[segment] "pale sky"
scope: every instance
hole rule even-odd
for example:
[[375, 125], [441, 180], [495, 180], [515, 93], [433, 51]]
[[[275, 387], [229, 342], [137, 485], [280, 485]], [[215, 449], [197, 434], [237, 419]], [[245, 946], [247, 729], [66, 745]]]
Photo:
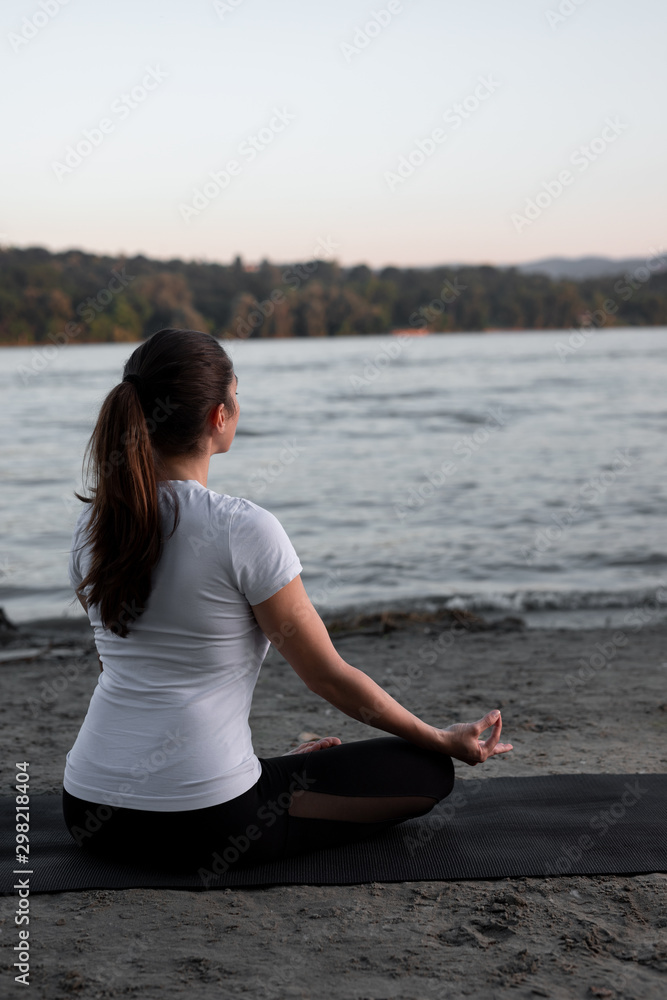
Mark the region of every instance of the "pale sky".
[[[317, 240], [336, 245], [332, 253], [343, 265], [424, 265], [453, 262], [507, 264], [556, 255], [646, 256], [667, 242], [664, 187], [667, 165], [664, 66], [667, 8], [663, 0], [402, 0], [372, 2], [296, 0], [117, 0], [112, 4], [80, 0], [5, 0], [0, 9], [4, 111], [4, 196], [0, 219], [0, 243], [226, 262], [239, 253], [246, 262], [305, 260], [317, 255]], [[210, 179], [231, 161], [235, 164], [219, 184]]]

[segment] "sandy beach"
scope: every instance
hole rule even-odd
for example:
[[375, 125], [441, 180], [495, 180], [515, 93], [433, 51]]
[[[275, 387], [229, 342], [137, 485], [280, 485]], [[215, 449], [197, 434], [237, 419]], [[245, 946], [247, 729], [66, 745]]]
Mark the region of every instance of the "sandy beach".
[[[34, 896], [30, 938], [36, 943], [31, 966], [31, 995], [43, 998], [173, 997], [196, 991], [197, 997], [306, 998], [326, 996], [361, 1000], [484, 997], [629, 998], [658, 1000], [667, 989], [667, 875], [571, 877], [327, 886], [279, 886], [261, 889], [88, 891]], [[667, 764], [667, 626], [649, 615], [643, 624], [617, 629], [526, 629], [519, 619], [507, 619], [491, 627], [469, 616], [423, 620], [382, 618], [328, 624], [337, 649], [346, 660], [369, 674], [416, 714], [437, 726], [476, 719], [493, 706], [503, 709], [503, 739], [514, 743], [515, 751], [474, 769], [457, 762], [457, 777], [607, 772], [664, 772]], [[15, 760], [30, 760], [33, 793], [60, 790], [65, 756], [76, 737], [99, 673], [88, 621], [58, 619], [1, 629], [3, 793], [11, 793]], [[281, 755], [311, 734], [339, 736], [345, 742], [383, 734], [341, 714], [309, 691], [274, 648], [262, 667], [250, 718], [257, 755]], [[4, 995], [20, 995], [12, 974], [13, 898], [2, 898]]]

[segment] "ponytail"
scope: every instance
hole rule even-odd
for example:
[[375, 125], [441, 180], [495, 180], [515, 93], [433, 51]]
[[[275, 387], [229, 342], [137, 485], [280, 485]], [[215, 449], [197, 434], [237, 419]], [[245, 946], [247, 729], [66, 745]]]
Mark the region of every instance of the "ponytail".
[[[166, 329], [155, 334], [134, 351], [125, 367], [124, 379], [110, 391], [104, 401], [84, 456], [92, 497], [74, 494], [81, 502], [92, 504], [87, 536], [92, 554], [88, 573], [75, 592], [90, 604], [97, 604], [103, 626], [119, 636], [127, 637], [131, 625], [146, 610], [151, 590], [152, 573], [160, 559], [164, 543], [157, 481], [165, 479], [161, 456], [194, 455], [202, 453], [201, 437], [212, 409], [222, 403], [233, 413], [235, 405], [231, 387], [234, 373], [230, 358], [213, 336], [195, 331]], [[169, 480], [164, 480], [173, 504], [174, 519], [169, 538], [177, 528], [179, 518], [178, 497]]]

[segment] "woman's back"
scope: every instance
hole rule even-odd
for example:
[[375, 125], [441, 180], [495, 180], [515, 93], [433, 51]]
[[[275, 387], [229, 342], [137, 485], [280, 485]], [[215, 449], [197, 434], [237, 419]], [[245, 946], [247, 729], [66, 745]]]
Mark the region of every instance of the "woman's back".
[[[270, 644], [249, 607], [268, 599], [302, 571], [299, 559], [281, 524], [272, 514], [248, 500], [215, 493], [194, 480], [170, 480], [179, 500], [179, 521], [172, 537], [173, 509], [163, 485], [158, 490], [164, 540], [161, 558], [153, 570], [150, 597], [143, 611], [127, 601], [121, 614], [130, 633], [124, 638], [103, 627], [97, 606], [89, 604], [89, 615], [103, 666], [84, 724], [67, 758], [63, 785], [72, 795], [131, 808], [170, 811], [205, 808], [241, 795], [258, 779], [261, 768], [253, 749], [248, 718], [255, 683]], [[85, 532], [89, 511], [83, 510], [74, 531], [69, 569], [72, 585], [77, 588], [88, 572], [89, 556]]]
[[[105, 398], [88, 446], [92, 496], [77, 496], [89, 506], [76, 524], [69, 567], [71, 582], [92, 623], [103, 668], [78, 737], [66, 757], [62, 813], [75, 841], [105, 854], [190, 865], [201, 857], [207, 866], [280, 857], [377, 833], [400, 819], [422, 814], [451, 792], [455, 775], [450, 753], [473, 765], [512, 747], [500, 742], [500, 712], [491, 712], [478, 722], [439, 730], [411, 714], [365, 674], [342, 659], [304, 589], [298, 557], [278, 519], [252, 502], [207, 490], [210, 457], [230, 450], [239, 418], [238, 379], [227, 353], [210, 334], [169, 328], [150, 336], [128, 358], [122, 380]], [[349, 715], [395, 736], [341, 746], [337, 737], [307, 742], [293, 752], [306, 757], [295, 773], [292, 757], [256, 757], [248, 721], [256, 679], [270, 643], [277, 635], [283, 655], [310, 690]], [[479, 737], [488, 727], [494, 728], [487, 741]]]

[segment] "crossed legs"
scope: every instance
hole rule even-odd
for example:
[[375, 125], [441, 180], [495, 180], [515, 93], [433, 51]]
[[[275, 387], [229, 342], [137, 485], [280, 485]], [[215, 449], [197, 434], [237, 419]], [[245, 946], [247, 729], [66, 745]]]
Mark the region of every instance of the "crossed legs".
[[208, 870], [219, 856], [227, 868], [293, 856], [322, 848], [359, 841], [380, 834], [402, 821], [425, 814], [453, 790], [454, 767], [450, 757], [422, 749], [398, 737], [389, 736], [324, 747], [316, 752], [261, 759], [262, 773], [256, 784], [235, 798], [211, 807], [166, 813], [132, 809], [81, 800], [63, 790], [63, 810], [66, 823], [78, 844], [115, 860], [140, 860], [163, 866], [202, 867]]
[[[321, 790], [293, 790], [288, 812], [291, 816], [310, 819], [325, 819], [361, 823], [371, 823], [404, 819], [425, 814], [451, 789], [449, 784], [443, 786], [442, 775], [450, 773], [442, 756], [427, 753], [403, 740], [387, 737], [345, 746], [334, 743], [335, 738], [311, 740], [285, 756], [299, 755], [301, 760], [317, 752], [318, 757], [308, 769], [318, 776]], [[427, 761], [431, 768], [430, 782], [437, 794], [412, 794], [420, 783], [418, 773]], [[433, 762], [437, 768], [439, 780], [433, 781]], [[342, 792], [342, 785], [347, 785], [348, 795]], [[387, 783], [387, 773], [394, 777]]]

